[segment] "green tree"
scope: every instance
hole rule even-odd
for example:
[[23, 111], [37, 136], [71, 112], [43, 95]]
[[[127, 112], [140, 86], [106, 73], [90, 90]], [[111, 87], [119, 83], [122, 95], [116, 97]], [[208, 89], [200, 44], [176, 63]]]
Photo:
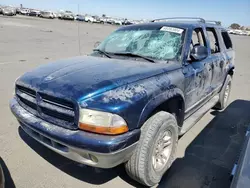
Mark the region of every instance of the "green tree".
[[234, 23], [230, 25], [230, 28], [234, 29], [238, 29], [242, 26], [238, 25], [240, 24]]

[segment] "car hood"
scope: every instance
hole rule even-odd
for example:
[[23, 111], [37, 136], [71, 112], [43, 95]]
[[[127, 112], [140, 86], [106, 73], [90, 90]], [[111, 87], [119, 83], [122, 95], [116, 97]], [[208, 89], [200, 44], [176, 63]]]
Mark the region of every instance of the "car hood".
[[117, 87], [151, 77], [152, 76], [168, 71], [172, 69], [176, 69], [177, 63], [170, 63], [166, 64], [145, 62], [130, 60], [122, 60], [88, 56], [82, 56], [56, 62], [41, 66], [34, 70], [25, 74], [18, 79], [16, 83], [34, 90], [45, 93], [50, 95], [78, 101], [86, 99]]

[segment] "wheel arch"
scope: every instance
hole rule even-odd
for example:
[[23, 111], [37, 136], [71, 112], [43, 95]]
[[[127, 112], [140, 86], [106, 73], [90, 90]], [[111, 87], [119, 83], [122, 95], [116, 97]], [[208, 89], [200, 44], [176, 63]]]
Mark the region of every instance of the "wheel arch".
[[185, 103], [184, 96], [183, 92], [179, 89], [177, 88], [173, 88], [152, 98], [145, 106], [141, 113], [137, 127], [140, 128], [146, 120], [154, 114], [160, 111], [165, 111], [175, 115], [177, 120], [178, 126], [180, 127], [183, 125], [185, 108]]
[[235, 70], [234, 71], [235, 67], [233, 66], [229, 68], [228, 73], [230, 75], [233, 77]]

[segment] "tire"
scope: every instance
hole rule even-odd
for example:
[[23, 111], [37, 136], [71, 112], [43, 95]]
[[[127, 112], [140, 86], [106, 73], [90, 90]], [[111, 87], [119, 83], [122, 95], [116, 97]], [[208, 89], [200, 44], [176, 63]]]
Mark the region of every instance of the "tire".
[[[129, 161], [125, 164], [125, 168], [127, 173], [130, 177], [138, 182], [147, 186], [151, 186], [155, 185], [160, 182], [161, 179], [164, 174], [169, 168], [172, 164], [175, 159], [175, 155], [177, 147], [178, 139], [178, 126], [175, 118], [173, 115], [163, 111], [160, 111], [148, 119], [144, 124], [142, 128], [142, 131], [140, 139], [136, 149], [133, 154]], [[170, 149], [167, 156], [166, 162], [162, 166], [161, 164], [161, 169], [155, 169], [154, 165], [157, 157], [155, 157], [156, 147], [159, 140], [166, 132], [171, 132], [171, 137], [170, 139], [171, 143], [169, 147]], [[164, 135], [162, 141], [166, 138]]]
[[5, 186], [5, 179], [2, 167], [1, 168], [1, 163], [0, 165], [0, 188], [4, 188]]
[[218, 110], [222, 110], [226, 108], [228, 103], [228, 100], [230, 96], [232, 84], [232, 79], [231, 75], [227, 75], [227, 77], [220, 93], [219, 94], [219, 100], [217, 104], [215, 105], [214, 109]]

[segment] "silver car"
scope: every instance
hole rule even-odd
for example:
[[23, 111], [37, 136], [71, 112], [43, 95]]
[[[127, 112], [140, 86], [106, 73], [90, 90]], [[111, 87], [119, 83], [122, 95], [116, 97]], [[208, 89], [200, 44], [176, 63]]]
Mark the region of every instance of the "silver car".
[[45, 18], [54, 19], [55, 18], [53, 13], [49, 11], [42, 11], [40, 15], [40, 17]]
[[15, 9], [11, 7], [5, 7], [3, 8], [2, 9], [2, 13], [3, 15], [12, 16], [16, 15], [16, 9]]

